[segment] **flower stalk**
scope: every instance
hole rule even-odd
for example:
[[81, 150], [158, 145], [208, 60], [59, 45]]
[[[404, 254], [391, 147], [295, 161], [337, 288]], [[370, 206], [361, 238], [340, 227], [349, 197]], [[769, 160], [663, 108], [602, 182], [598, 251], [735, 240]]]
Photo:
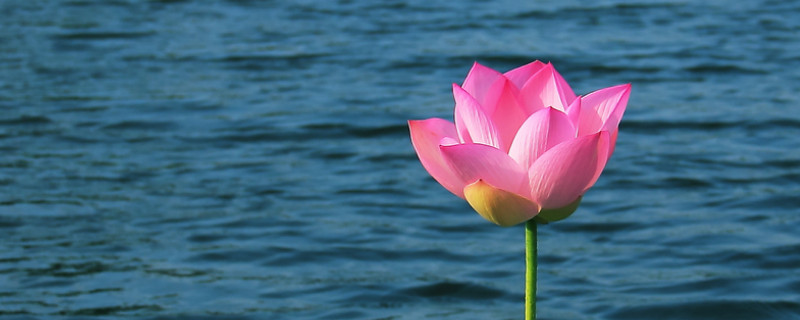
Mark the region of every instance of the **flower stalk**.
[[537, 223], [532, 219], [526, 222], [525, 226], [526, 260], [526, 279], [525, 302], [525, 320], [536, 320], [536, 302], [537, 280]]

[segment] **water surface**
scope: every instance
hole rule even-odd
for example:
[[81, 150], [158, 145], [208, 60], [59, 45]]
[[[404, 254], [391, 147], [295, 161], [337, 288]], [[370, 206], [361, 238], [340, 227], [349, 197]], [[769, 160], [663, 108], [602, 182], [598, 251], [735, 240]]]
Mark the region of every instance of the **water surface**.
[[0, 5], [0, 317], [16, 319], [520, 319], [522, 314], [524, 268], [523, 227], [501, 228], [488, 223], [426, 175], [409, 143], [406, 119], [452, 118], [451, 82], [460, 83], [474, 60], [502, 71], [536, 60], [552, 61], [579, 94], [630, 81], [634, 88], [613, 159], [576, 214], [564, 221], [540, 228], [539, 311], [540, 319], [800, 319], [800, 150], [800, 40], [800, 4], [770, 0], [742, 1], [464, 1], [8, 1]]

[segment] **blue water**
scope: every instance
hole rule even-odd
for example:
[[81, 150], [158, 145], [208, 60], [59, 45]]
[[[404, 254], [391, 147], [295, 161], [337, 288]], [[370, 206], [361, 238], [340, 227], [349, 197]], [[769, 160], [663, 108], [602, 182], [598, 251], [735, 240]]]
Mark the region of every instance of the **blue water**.
[[775, 0], [637, 1], [312, 1], [45, 1], [3, 0], [0, 9], [0, 318], [18, 319], [521, 319], [524, 287], [523, 227], [502, 228], [485, 221], [426, 174], [410, 145], [405, 120], [452, 116], [451, 82], [461, 83], [474, 60], [501, 71], [535, 60], [552, 61], [579, 94], [630, 81], [633, 91], [614, 155], [602, 177], [570, 219], [539, 228], [539, 319], [800, 319], [800, 2]]

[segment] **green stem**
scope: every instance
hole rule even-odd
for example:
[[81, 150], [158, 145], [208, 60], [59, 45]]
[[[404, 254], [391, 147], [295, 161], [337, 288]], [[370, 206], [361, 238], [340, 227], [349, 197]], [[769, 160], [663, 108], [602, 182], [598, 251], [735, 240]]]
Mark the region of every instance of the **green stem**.
[[525, 320], [535, 320], [536, 318], [537, 265], [537, 223], [532, 219], [526, 222], [525, 243], [526, 241], [526, 269], [525, 312]]

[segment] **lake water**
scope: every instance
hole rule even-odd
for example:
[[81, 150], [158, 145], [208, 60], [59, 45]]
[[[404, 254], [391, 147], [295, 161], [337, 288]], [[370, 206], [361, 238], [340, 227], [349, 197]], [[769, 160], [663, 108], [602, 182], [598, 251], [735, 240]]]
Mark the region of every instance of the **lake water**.
[[539, 228], [539, 319], [800, 319], [800, 18], [800, 2], [771, 0], [653, 1], [364, 1], [45, 1], [3, 0], [0, 9], [0, 318], [18, 319], [521, 319], [524, 288], [524, 227], [500, 228], [486, 221], [429, 177], [418, 161], [408, 138], [407, 119], [452, 118], [451, 82], [461, 83], [474, 60], [502, 71], [536, 60], [551, 61], [579, 94], [630, 81], [633, 91], [614, 155], [601, 178], [570, 219]]

